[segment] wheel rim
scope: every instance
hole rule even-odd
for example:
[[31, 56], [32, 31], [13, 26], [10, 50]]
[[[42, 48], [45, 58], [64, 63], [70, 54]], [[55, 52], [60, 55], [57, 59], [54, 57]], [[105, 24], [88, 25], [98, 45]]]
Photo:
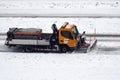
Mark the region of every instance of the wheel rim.
[[67, 48], [65, 47], [63, 47], [62, 50], [62, 52], [67, 52]]

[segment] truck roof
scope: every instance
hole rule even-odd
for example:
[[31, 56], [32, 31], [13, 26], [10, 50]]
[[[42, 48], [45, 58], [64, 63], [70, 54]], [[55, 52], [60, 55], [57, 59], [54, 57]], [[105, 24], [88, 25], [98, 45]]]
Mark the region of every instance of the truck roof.
[[76, 25], [72, 24], [69, 24], [64, 28], [67, 28], [71, 29]]
[[71, 30], [75, 25], [74, 24], [70, 24], [67, 22], [65, 22], [60, 29], [65, 30]]

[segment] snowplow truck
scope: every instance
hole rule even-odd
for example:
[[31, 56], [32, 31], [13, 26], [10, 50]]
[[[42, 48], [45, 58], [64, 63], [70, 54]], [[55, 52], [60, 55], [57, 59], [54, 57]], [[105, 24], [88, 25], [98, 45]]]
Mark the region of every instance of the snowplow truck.
[[17, 47], [21, 49], [25, 52], [36, 52], [41, 51], [45, 52], [52, 51], [65, 53], [71, 51], [69, 52], [76, 50], [74, 51], [79, 51], [88, 52], [88, 50], [89, 50], [94, 46], [95, 46], [97, 40], [94, 40], [92, 44], [85, 43], [81, 43], [80, 36], [81, 36], [79, 32], [78, 31], [77, 26], [73, 24], [69, 24], [68, 22], [65, 22], [58, 30], [55, 23], [54, 25], [53, 23], [52, 27], [53, 33], [42, 33], [42, 29], [30, 28], [9, 28], [9, 31], [7, 33], [7, 38], [5, 44], [6, 45], [10, 47]]

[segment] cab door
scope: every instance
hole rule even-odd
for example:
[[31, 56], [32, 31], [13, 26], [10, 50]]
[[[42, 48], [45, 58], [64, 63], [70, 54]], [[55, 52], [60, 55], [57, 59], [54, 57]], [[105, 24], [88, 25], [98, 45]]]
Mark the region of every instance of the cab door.
[[63, 30], [59, 32], [59, 44], [64, 45], [66, 45], [70, 48], [74, 48], [74, 46], [76, 42], [74, 35], [73, 36], [72, 32], [64, 30]]

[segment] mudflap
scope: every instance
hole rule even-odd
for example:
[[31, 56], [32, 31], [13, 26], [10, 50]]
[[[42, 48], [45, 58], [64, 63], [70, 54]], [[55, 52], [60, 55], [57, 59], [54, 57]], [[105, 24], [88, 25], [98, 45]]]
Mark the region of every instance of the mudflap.
[[95, 40], [93, 40], [91, 44], [88, 45], [90, 46], [85, 47], [81, 47], [75, 50], [76, 53], [87, 53], [91, 51], [93, 49], [94, 49], [97, 43], [97, 42], [96, 38]]

